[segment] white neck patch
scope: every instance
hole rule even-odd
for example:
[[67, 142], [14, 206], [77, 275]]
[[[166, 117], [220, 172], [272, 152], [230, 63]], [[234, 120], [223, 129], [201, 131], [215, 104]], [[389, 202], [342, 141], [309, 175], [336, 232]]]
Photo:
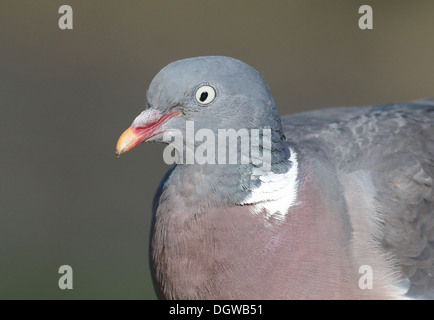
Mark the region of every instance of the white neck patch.
[[259, 188], [253, 189], [249, 197], [242, 202], [242, 204], [252, 204], [253, 208], [252, 213], [257, 214], [265, 210], [267, 218], [273, 218], [280, 222], [284, 221], [288, 212], [288, 209], [296, 203], [298, 186], [298, 168], [297, 155], [294, 150], [290, 149], [290, 156], [289, 160], [293, 163], [289, 171], [284, 174], [277, 174], [270, 171], [259, 175], [259, 178], [262, 182]]

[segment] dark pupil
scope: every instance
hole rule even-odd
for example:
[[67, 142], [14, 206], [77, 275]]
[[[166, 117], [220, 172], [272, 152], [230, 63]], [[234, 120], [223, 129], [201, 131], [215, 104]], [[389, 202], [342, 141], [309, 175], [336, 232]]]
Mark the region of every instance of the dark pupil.
[[200, 97], [200, 101], [203, 102], [207, 99], [208, 95], [208, 93], [204, 91], [204, 92], [201, 93]]

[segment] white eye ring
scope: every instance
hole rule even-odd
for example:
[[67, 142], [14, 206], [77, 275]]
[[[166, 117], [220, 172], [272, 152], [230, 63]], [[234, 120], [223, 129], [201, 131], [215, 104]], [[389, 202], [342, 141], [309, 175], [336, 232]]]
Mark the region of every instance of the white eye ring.
[[212, 86], [206, 85], [201, 85], [196, 91], [195, 97], [197, 102], [203, 105], [205, 105], [211, 103], [215, 98], [216, 94], [215, 90]]

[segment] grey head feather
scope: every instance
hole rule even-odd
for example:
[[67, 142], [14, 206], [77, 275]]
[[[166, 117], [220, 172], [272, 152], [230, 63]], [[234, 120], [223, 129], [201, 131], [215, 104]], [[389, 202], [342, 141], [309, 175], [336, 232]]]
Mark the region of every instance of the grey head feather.
[[[157, 74], [152, 81], [147, 92], [147, 101], [150, 106], [164, 112], [180, 109], [186, 115], [185, 119], [197, 121], [197, 125], [207, 128], [260, 128], [268, 126], [274, 131], [281, 132], [280, 118], [275, 103], [263, 78], [255, 69], [237, 59], [219, 56], [192, 58], [176, 61], [168, 65]], [[194, 95], [195, 89], [204, 84], [210, 85], [216, 90], [217, 96], [215, 100], [205, 107], [196, 101]]]
[[[221, 56], [208, 56], [179, 60], [168, 65], [159, 72], [152, 81], [147, 92], [147, 100], [149, 107], [162, 112], [178, 111], [182, 116], [172, 118], [161, 126], [162, 130], [175, 129], [179, 130], [185, 138], [186, 132], [186, 121], [194, 121], [194, 131], [205, 128], [212, 130], [217, 137], [217, 129], [233, 129], [237, 131], [241, 129], [271, 129], [271, 170], [275, 173], [285, 173], [290, 169], [289, 153], [277, 108], [266, 84], [261, 75], [254, 69], [240, 60]], [[241, 203], [248, 196], [251, 191], [260, 185], [259, 177], [252, 176], [254, 164], [217, 164], [182, 164], [173, 171], [169, 179], [172, 184], [177, 185], [187, 206], [199, 205], [204, 207], [224, 203], [233, 205]], [[195, 92], [202, 85], [209, 85], [215, 89], [216, 97], [213, 101], [205, 106], [196, 101]], [[183, 187], [186, 183], [193, 186], [190, 190]], [[197, 142], [196, 147], [202, 142]]]

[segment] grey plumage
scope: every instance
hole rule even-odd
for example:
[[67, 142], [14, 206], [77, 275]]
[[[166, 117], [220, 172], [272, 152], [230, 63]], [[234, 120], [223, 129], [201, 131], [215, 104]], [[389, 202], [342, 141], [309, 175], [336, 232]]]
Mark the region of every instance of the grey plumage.
[[[150, 249], [155, 288], [160, 298], [216, 298], [273, 299], [306, 298], [434, 298], [434, 100], [371, 107], [337, 108], [301, 113], [280, 118], [268, 88], [259, 73], [239, 60], [225, 57], [202, 57], [177, 61], [164, 68], [152, 81], [147, 94], [149, 108], [133, 122], [132, 129], [154, 126], [149, 115], [177, 113], [158, 127], [161, 132], [177, 129], [184, 133], [186, 120], [194, 121], [197, 129], [208, 128], [215, 132], [221, 128], [270, 128], [272, 133], [271, 173], [254, 174], [255, 166], [251, 164], [180, 164], [171, 169], [160, 184], [153, 204], [153, 224]], [[195, 89], [204, 84], [214, 86], [217, 98], [208, 105], [201, 105], [194, 99]], [[374, 273], [373, 288], [364, 290], [359, 287], [359, 268], [366, 265], [372, 267]], [[118, 155], [136, 145], [125, 147], [131, 141], [120, 138]], [[140, 141], [163, 142], [162, 132], [157, 134]], [[293, 199], [285, 202], [284, 196], [274, 196], [283, 190]]]
[[[408, 278], [410, 286], [407, 295], [411, 297], [434, 298], [434, 241], [434, 187], [433, 183], [434, 173], [434, 99], [411, 103], [393, 104], [373, 107], [329, 109], [283, 117], [283, 126], [289, 138], [294, 140], [297, 144], [312, 144], [320, 148], [327, 158], [333, 159], [343, 185], [351, 188], [345, 180], [354, 172], [369, 174], [369, 182], [373, 184], [365, 187], [375, 189], [372, 200], [377, 213], [380, 232], [375, 237], [384, 254], [388, 254], [404, 277]], [[370, 195], [359, 193], [354, 201]], [[353, 214], [361, 215], [373, 213], [360, 211]]]

